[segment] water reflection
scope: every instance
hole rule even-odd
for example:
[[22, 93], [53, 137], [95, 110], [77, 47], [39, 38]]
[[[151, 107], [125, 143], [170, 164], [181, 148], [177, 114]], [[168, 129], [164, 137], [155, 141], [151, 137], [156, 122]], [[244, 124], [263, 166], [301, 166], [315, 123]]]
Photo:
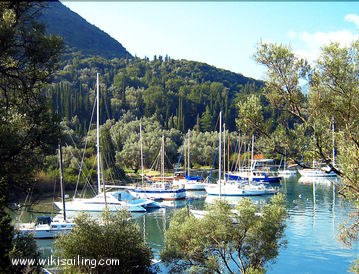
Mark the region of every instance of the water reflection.
[[[328, 179], [307, 179], [294, 177], [282, 181], [282, 186], [280, 191], [286, 195], [286, 204], [289, 215], [285, 235], [288, 244], [286, 249], [281, 250], [276, 263], [268, 266], [268, 273], [346, 273], [348, 268], [357, 257], [359, 253], [358, 243], [354, 243], [351, 249], [345, 248], [337, 239], [338, 227], [346, 218], [349, 212], [353, 211], [353, 206], [348, 202], [342, 199], [337, 193], [338, 180]], [[217, 197], [206, 196], [205, 192], [189, 192], [190, 199], [179, 201], [162, 203], [163, 208], [146, 213], [132, 213], [133, 219], [138, 225], [146, 240], [151, 247], [157, 260], [163, 246], [164, 234], [170, 223], [172, 214], [177, 210], [186, 206], [202, 210], [206, 204], [212, 204]], [[53, 252], [53, 240], [38, 240], [39, 251], [46, 257]], [[260, 204], [266, 203], [271, 197], [250, 197], [255, 203]], [[234, 206], [242, 197], [224, 197]]]

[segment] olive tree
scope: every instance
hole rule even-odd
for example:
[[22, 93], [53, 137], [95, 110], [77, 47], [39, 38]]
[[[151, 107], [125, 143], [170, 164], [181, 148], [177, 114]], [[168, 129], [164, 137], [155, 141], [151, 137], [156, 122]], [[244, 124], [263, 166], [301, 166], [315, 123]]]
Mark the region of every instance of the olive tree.
[[[263, 64], [266, 68], [266, 81], [264, 89], [264, 94], [270, 106], [277, 114], [276, 124], [271, 127], [262, 127], [255, 123], [251, 123], [260, 137], [260, 143], [263, 150], [270, 149], [291, 159], [303, 166], [307, 166], [314, 160], [324, 162], [342, 178], [338, 192], [353, 202], [357, 209], [350, 215], [351, 219], [347, 225], [343, 225], [341, 239], [347, 244], [358, 238], [359, 224], [359, 172], [359, 80], [358, 66], [359, 56], [359, 41], [355, 40], [350, 46], [342, 47], [336, 42], [322, 48], [321, 54], [316, 62], [310, 66], [306, 60], [296, 57], [290, 47], [274, 44], [260, 44], [254, 57], [258, 63]], [[240, 112], [243, 120], [252, 118], [244, 112]], [[334, 155], [332, 151], [334, 146], [336, 150]]]
[[174, 214], [165, 236], [165, 246], [160, 258], [166, 262], [177, 262], [171, 266], [176, 270], [188, 270], [193, 272], [238, 273], [265, 273], [265, 265], [276, 258], [281, 247], [285, 246], [286, 242], [283, 238], [287, 214], [284, 195], [279, 194], [272, 197], [269, 203], [263, 206], [261, 210], [248, 198], [240, 200], [234, 211], [225, 200], [217, 200], [215, 204], [208, 207], [208, 213], [198, 220], [188, 209], [183, 209]]
[[[70, 233], [61, 236], [55, 243], [55, 252], [58, 257], [65, 260], [80, 257], [79, 264], [72, 264], [63, 265], [63, 268], [71, 273], [77, 272], [82, 273], [145, 273], [149, 271], [152, 255], [150, 248], [144, 241], [143, 236], [138, 226], [131, 220], [129, 211], [119, 211], [115, 213], [104, 211], [101, 216], [101, 218], [95, 219], [89, 215], [83, 214], [78, 216], [75, 220], [76, 225]], [[80, 263], [86, 259], [91, 263]], [[112, 263], [104, 263], [107, 261]]]

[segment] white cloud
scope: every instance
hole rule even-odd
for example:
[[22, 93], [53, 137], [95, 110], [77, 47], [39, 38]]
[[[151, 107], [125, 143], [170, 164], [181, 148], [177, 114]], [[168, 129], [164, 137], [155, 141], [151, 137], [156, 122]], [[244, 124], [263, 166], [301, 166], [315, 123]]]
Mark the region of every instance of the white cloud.
[[[320, 31], [312, 33], [306, 32], [307, 31], [299, 32], [289, 31], [287, 35], [291, 42], [293, 48], [297, 55], [301, 57], [305, 58], [310, 61], [313, 61], [319, 57], [321, 47], [333, 42], [338, 42], [342, 48], [350, 45], [351, 43], [359, 38], [358, 32], [355, 33], [351, 31], [347, 30], [339, 30], [341, 31], [325, 32], [320, 32]], [[349, 14], [345, 16], [345, 20], [354, 23], [359, 27], [359, 16], [354, 14]]]
[[353, 14], [348, 14], [345, 16], [345, 20], [349, 22], [353, 22], [358, 28], [359, 26], [359, 15]]

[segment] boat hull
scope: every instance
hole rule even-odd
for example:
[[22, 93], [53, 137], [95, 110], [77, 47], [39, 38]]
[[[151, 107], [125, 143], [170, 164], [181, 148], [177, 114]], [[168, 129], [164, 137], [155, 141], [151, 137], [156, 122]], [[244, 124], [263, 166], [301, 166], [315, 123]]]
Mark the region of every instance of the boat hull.
[[303, 170], [298, 170], [298, 171], [302, 177], [337, 177], [337, 174], [332, 171], [328, 172], [327, 172], [323, 170], [313, 169], [301, 169]]
[[140, 198], [156, 200], [178, 200], [185, 199], [186, 197], [186, 190], [183, 188], [179, 189], [160, 189], [162, 190], [154, 189], [133, 189], [129, 190], [129, 193], [135, 197]]
[[71, 232], [71, 231], [75, 225], [74, 223], [51, 223], [50, 225], [46, 224], [37, 225], [33, 224], [33, 226], [30, 224], [18, 224], [17, 227], [20, 233], [23, 234], [32, 234], [35, 239], [45, 239], [56, 238], [64, 234]]
[[192, 180], [182, 179], [177, 180], [173, 181], [173, 186], [177, 186], [178, 187], [183, 188], [187, 191], [200, 191], [205, 190], [205, 187], [203, 183]]
[[205, 189], [208, 195], [220, 196], [256, 196], [269, 195], [274, 194], [278, 192], [276, 189], [272, 188], [267, 188], [263, 186], [258, 186], [244, 187], [238, 184], [228, 184], [220, 186], [219, 184], [214, 184], [212, 185], [207, 185]]
[[[127, 210], [131, 212], [146, 212], [146, 209], [142, 205], [138, 204], [131, 204], [124, 201], [118, 201], [112, 197], [109, 196], [106, 202], [106, 204], [103, 195], [99, 196], [99, 195], [93, 198], [85, 199], [87, 198], [75, 198], [74, 200], [66, 202], [66, 211], [70, 211], [101, 212], [107, 207], [107, 211], [108, 210], [112, 212], [122, 210]], [[55, 205], [61, 210], [63, 210], [61, 202], [55, 202]]]

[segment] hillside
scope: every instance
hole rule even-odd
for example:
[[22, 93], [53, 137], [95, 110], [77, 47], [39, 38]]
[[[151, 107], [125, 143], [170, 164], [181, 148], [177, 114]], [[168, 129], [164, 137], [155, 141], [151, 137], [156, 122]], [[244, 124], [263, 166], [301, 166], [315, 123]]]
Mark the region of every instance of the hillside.
[[43, 11], [40, 20], [46, 25], [48, 33], [59, 35], [63, 37], [66, 45], [70, 51], [74, 52], [81, 51], [82, 54], [87, 57], [97, 55], [106, 58], [132, 58], [132, 56], [121, 44], [106, 33], [90, 23], [58, 1], [53, 1], [51, 2], [46, 2], [47, 6]]
[[101, 102], [105, 107], [101, 115], [102, 123], [107, 119], [120, 119], [126, 113], [130, 113], [139, 118], [155, 116], [164, 128], [175, 128], [184, 132], [194, 127], [202, 131], [214, 130], [219, 111], [223, 111], [223, 117], [229, 130], [236, 130], [235, 122], [237, 115], [237, 103], [250, 93], [258, 92], [264, 83], [230, 71], [217, 68], [204, 63], [186, 60], [175, 60], [167, 56], [154, 56], [153, 60], [134, 57], [118, 42], [107, 34], [85, 20], [59, 2], [47, 2], [48, 6], [44, 11], [41, 20], [47, 26], [48, 32], [62, 36], [67, 46], [66, 56], [62, 62], [62, 68], [54, 78], [54, 83], [48, 90], [48, 94], [52, 99], [52, 105], [63, 118], [71, 119], [76, 116], [79, 120], [79, 131], [85, 131], [90, 116], [93, 102], [93, 91], [96, 73], [99, 72], [105, 89]]

